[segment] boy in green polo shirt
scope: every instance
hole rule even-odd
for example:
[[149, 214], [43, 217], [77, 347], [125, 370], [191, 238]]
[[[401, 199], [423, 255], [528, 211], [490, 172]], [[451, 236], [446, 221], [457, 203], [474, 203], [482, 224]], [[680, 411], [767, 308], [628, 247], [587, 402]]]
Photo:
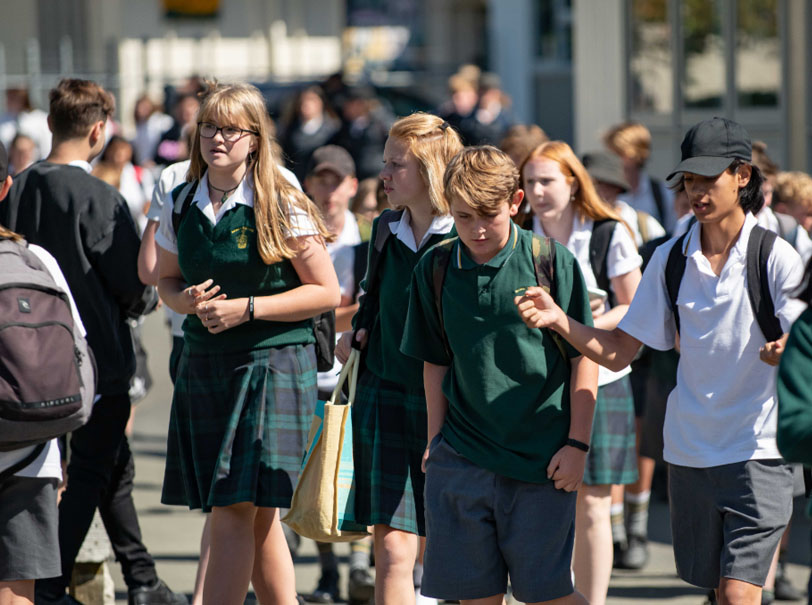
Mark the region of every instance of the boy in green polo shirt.
[[[586, 603], [572, 587], [570, 567], [574, 535], [575, 492], [583, 475], [597, 387], [597, 366], [566, 345], [559, 348], [548, 331], [528, 329], [515, 315], [513, 300], [518, 290], [537, 284], [532, 233], [519, 228], [512, 220], [523, 198], [517, 170], [508, 156], [492, 146], [464, 148], [448, 165], [443, 184], [459, 236], [439, 244], [425, 255], [414, 271], [402, 351], [423, 361], [428, 415], [429, 446], [424, 459], [427, 539], [422, 594], [431, 597], [462, 600], [483, 599], [495, 605], [501, 603], [510, 574], [515, 598], [521, 602]], [[587, 290], [576, 259], [564, 246], [554, 243], [552, 289], [559, 304], [584, 322], [592, 323]], [[442, 291], [439, 301], [434, 294], [437, 284]]]

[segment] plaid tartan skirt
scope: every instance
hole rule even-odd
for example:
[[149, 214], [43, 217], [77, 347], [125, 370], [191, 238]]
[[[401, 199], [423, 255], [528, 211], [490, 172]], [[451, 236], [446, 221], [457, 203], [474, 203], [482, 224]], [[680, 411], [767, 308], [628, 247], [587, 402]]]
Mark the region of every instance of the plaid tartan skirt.
[[235, 352], [191, 351], [185, 346], [179, 363], [170, 419], [162, 502], [210, 511], [212, 507], [247, 502], [263, 507], [289, 507], [300, 468], [316, 400], [316, 366], [313, 344]]
[[381, 379], [372, 372], [362, 370], [358, 380], [355, 400], [352, 410], [356, 499], [355, 510], [357, 521], [368, 525], [381, 524], [425, 537], [424, 506], [424, 474], [420, 468], [427, 441], [427, 415], [424, 388], [409, 388]]
[[587, 457], [584, 480], [587, 485], [627, 484], [635, 482], [638, 478], [637, 459], [635, 445], [635, 424], [634, 405], [629, 376], [627, 375], [613, 382], [599, 387], [598, 390], [589, 452]]

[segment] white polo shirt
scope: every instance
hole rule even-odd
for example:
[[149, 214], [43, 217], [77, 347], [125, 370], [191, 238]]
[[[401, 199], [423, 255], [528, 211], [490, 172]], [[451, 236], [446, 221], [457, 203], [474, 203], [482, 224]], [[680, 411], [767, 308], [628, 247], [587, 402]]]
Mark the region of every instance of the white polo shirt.
[[[610, 279], [626, 274], [642, 265], [642, 260], [632, 236], [623, 224], [617, 223], [613, 232], [607, 255], [607, 272]], [[578, 261], [587, 287], [597, 288], [598, 284], [591, 265], [589, 249], [594, 221], [588, 218], [583, 219], [575, 212], [572, 229], [569, 240], [565, 245]], [[609, 384], [630, 373], [632, 369], [628, 366], [618, 372], [614, 372], [600, 365], [599, 372], [598, 386]], [[539, 235], [546, 236], [538, 217], [533, 216], [533, 232]], [[605, 310], [609, 309], [608, 301]]]
[[[691, 226], [685, 241], [687, 261], [677, 300], [681, 326], [680, 343], [681, 349], [676, 388], [669, 394], [664, 429], [664, 459], [671, 464], [702, 468], [755, 459], [780, 459], [775, 440], [776, 430], [775, 368], [759, 360], [759, 350], [766, 342], [752, 312], [746, 286], [746, 247], [751, 230], [758, 222], [748, 213], [740, 235], [719, 276], [715, 275], [700, 246], [700, 223]], [[676, 328], [665, 285], [665, 266], [676, 237], [658, 248], [647, 267], [630, 308], [617, 327], [654, 349], [667, 350], [674, 346]], [[791, 296], [803, 276], [803, 266], [797, 252], [785, 241], [778, 237], [768, 260], [767, 277], [777, 316], [785, 333], [806, 306]]]

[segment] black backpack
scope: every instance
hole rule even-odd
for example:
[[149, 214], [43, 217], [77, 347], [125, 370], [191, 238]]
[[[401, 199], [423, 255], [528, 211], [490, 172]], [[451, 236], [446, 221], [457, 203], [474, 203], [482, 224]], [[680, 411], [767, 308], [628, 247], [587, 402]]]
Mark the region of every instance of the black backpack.
[[86, 423], [90, 416], [94, 402], [97, 373], [94, 358], [78, 325], [74, 322], [68, 295], [57, 285], [46, 267], [24, 242], [2, 239], [0, 243], [0, 381], [0, 451], [9, 451], [38, 444], [33, 453], [18, 463], [0, 473], [0, 479], [11, 475], [32, 462], [43, 450], [47, 441], [77, 429]]
[[[778, 319], [775, 315], [775, 310], [767, 279], [767, 263], [777, 235], [773, 232], [756, 225], [752, 230], [749, 236], [746, 253], [746, 268], [748, 297], [757, 322], [767, 342], [778, 340], [784, 334]], [[681, 330], [677, 300], [680, 286], [687, 260], [683, 250], [687, 232], [677, 239], [669, 253], [665, 270], [666, 289], [676, 324], [677, 334]]]
[[[432, 258], [432, 281], [436, 311], [443, 337], [444, 348], [449, 359], [453, 358], [444, 327], [442, 304], [442, 293], [444, 281], [450, 261], [454, 244], [458, 241], [459, 237], [453, 237], [440, 242], [431, 250]], [[534, 268], [538, 285], [551, 295], [553, 299], [557, 301], [557, 294], [555, 286], [555, 242], [552, 238], [539, 236], [533, 233], [532, 250]], [[548, 331], [564, 360], [569, 363], [563, 339], [558, 333], [552, 330]]]
[[[315, 347], [317, 370], [323, 372], [332, 370], [334, 363], [334, 355], [336, 338], [335, 323], [335, 310], [329, 310], [313, 318], [313, 330], [316, 342]], [[172, 218], [173, 230], [177, 236], [182, 221], [191, 207], [197, 187], [197, 180], [180, 185], [173, 190], [172, 195], [174, 204]], [[181, 204], [175, 203], [182, 198]]]
[[612, 237], [618, 221], [611, 219], [602, 219], [594, 222], [589, 245], [589, 256], [590, 264], [596, 279], [597, 286], [607, 292], [610, 307], [616, 306], [617, 302], [616, 298], [611, 288], [611, 281], [608, 275], [608, 253]]

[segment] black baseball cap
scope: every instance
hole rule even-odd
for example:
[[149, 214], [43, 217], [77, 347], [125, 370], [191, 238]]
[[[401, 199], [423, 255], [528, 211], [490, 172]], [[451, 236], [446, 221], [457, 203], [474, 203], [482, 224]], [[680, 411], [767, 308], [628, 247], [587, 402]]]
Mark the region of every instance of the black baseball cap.
[[606, 151], [595, 151], [584, 154], [582, 162], [593, 180], [616, 186], [626, 192], [630, 191], [630, 186], [625, 176], [621, 159], [616, 154]]
[[306, 173], [308, 175], [315, 174], [324, 170], [328, 170], [337, 174], [343, 178], [350, 176], [354, 177], [356, 173], [355, 163], [348, 151], [341, 147], [336, 145], [326, 145], [316, 149], [311, 156]]
[[752, 161], [752, 149], [750, 136], [743, 126], [725, 118], [715, 117], [696, 124], [686, 134], [681, 145], [681, 162], [666, 179], [671, 180], [680, 173], [687, 172], [709, 177], [721, 174], [736, 160]]

